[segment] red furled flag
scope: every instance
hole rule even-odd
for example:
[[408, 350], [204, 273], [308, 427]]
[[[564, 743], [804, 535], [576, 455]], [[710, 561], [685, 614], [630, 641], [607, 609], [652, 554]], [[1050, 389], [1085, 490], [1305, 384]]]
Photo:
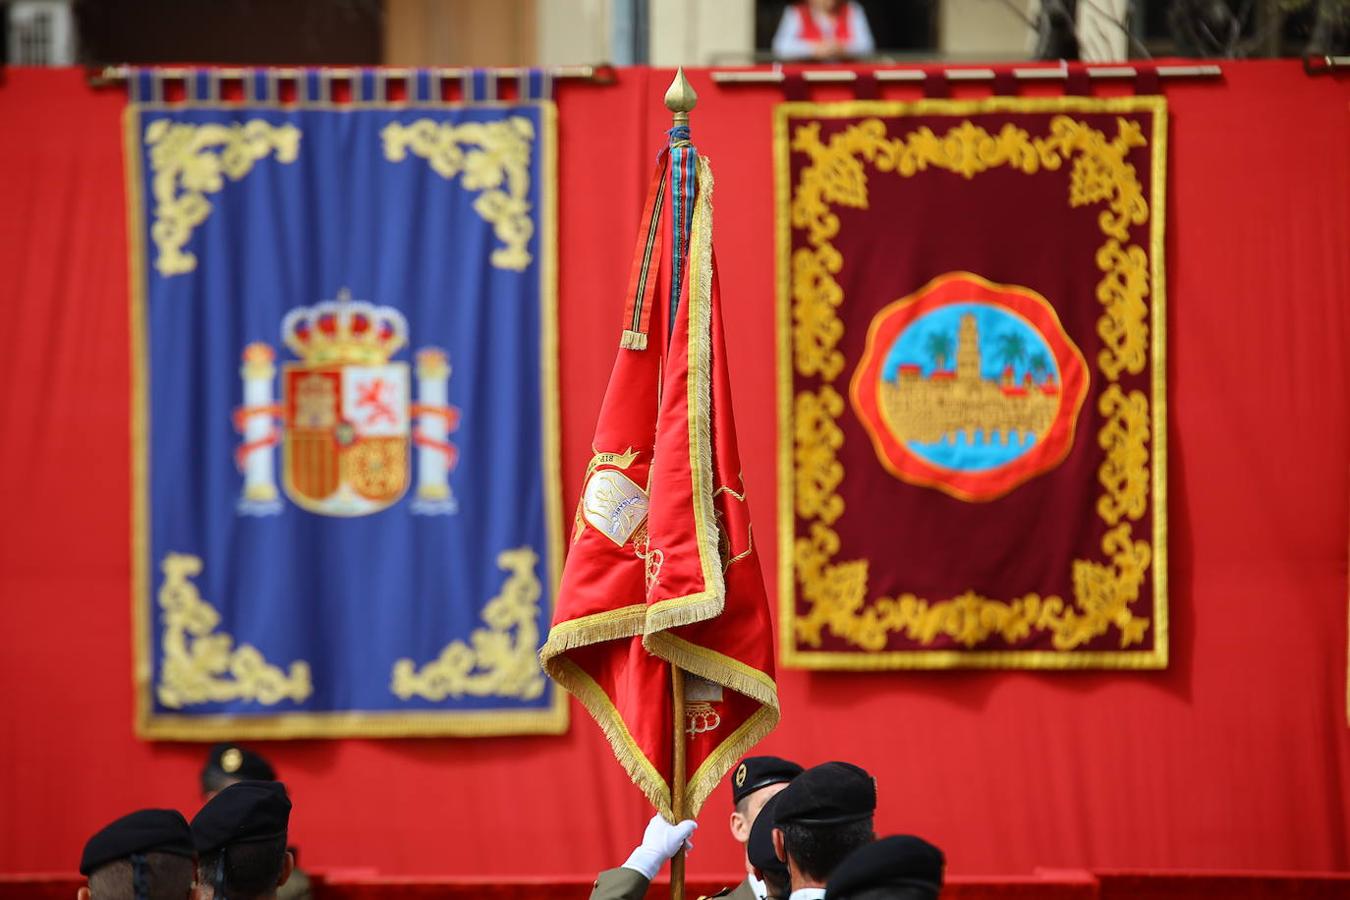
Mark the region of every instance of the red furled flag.
[[[771, 730], [779, 719], [770, 619], [739, 464], [712, 246], [712, 177], [708, 164], [680, 139], [663, 155], [648, 196], [630, 281], [623, 337], [599, 418], [551, 630], [540, 657], [549, 675], [580, 699], [605, 732], [621, 764], [660, 812], [694, 816], [712, 789], [748, 749]], [[679, 727], [685, 742], [687, 780], [682, 798], [673, 794], [675, 733], [671, 667], [685, 680], [685, 714]], [[672, 284], [679, 285], [672, 326]]]

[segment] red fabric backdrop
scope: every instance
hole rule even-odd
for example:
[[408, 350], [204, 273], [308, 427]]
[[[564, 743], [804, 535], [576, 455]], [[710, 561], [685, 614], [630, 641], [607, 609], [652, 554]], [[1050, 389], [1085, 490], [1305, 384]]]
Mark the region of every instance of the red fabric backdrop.
[[[1033, 866], [1342, 869], [1350, 862], [1350, 732], [1346, 724], [1347, 479], [1350, 450], [1350, 81], [1306, 78], [1294, 62], [1226, 64], [1224, 82], [1168, 85], [1172, 116], [1168, 217], [1172, 668], [1162, 673], [780, 673], [784, 722], [761, 748], [811, 763], [834, 757], [858, 761], [880, 778], [880, 830], [921, 832], [947, 849], [954, 873], [1027, 873]], [[131, 734], [127, 280], [118, 91], [89, 91], [79, 73], [15, 71], [0, 88], [0, 252], [6, 346], [0, 356], [0, 704], [0, 871], [72, 870], [88, 832], [133, 806], [168, 805], [195, 812], [199, 745], [138, 743]], [[586, 874], [624, 859], [649, 813], [587, 716], [574, 706], [572, 730], [564, 738], [303, 742], [265, 746], [295, 794], [293, 833], [308, 867], [465, 876]], [[659, 103], [671, 72], [627, 70], [614, 87], [564, 85], [560, 96], [561, 287], [565, 508], [572, 509], [618, 333], [620, 304], [645, 179], [669, 117]], [[773, 259], [770, 87], [718, 88], [696, 70], [695, 140], [717, 170], [717, 239], [742, 455], [759, 531], [775, 534]], [[725, 786], [709, 802], [691, 869], [695, 876], [738, 871]], [[765, 572], [774, 591], [775, 542], [764, 542]]]

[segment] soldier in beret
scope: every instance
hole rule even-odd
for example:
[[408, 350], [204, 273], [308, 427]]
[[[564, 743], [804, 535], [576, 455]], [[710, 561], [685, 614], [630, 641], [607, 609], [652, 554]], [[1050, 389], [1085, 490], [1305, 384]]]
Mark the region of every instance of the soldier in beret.
[[807, 770], [791, 782], [777, 797], [773, 837], [776, 855], [787, 863], [790, 875], [791, 900], [820, 900], [825, 894], [825, 885], [834, 870], [851, 852], [874, 841], [873, 819], [876, 803], [875, 781], [866, 771], [847, 762], [828, 762]]
[[198, 855], [195, 900], [275, 900], [279, 888], [290, 876], [294, 866], [293, 858], [286, 845], [291, 805], [283, 785], [274, 781], [244, 781], [223, 788], [205, 804], [191, 823], [192, 839]]
[[779, 797], [776, 795], [768, 800], [760, 810], [751, 829], [746, 848], [748, 862], [753, 869], [752, 875], [765, 887], [765, 900], [787, 900], [790, 892], [790, 879], [788, 867], [775, 853], [773, 838]]
[[223, 788], [241, 781], [276, 781], [276, 775], [272, 766], [262, 755], [232, 743], [220, 743], [211, 747], [200, 775], [203, 800], [208, 801]]
[[698, 825], [690, 819], [671, 825], [658, 813], [648, 823], [641, 843], [621, 867], [601, 871], [595, 883], [589, 900], [642, 900], [650, 883], [665, 864], [683, 848], [692, 849], [690, 837]]
[[840, 863], [828, 880], [826, 891], [826, 900], [937, 900], [943, 884], [945, 860], [941, 850], [923, 839], [907, 835], [898, 835], [882, 839], [858, 849]]
[[174, 810], [144, 809], [123, 816], [106, 826], [90, 838], [83, 849], [79, 870], [88, 880], [88, 884], [78, 890], [78, 900], [119, 900], [130, 897], [140, 900], [186, 900], [192, 886], [194, 851], [190, 829], [182, 814]]
[[[244, 781], [276, 781], [276, 773], [269, 761], [260, 754], [234, 743], [220, 743], [211, 747], [200, 775], [203, 801], [208, 801], [227, 786]], [[296, 864], [290, 877], [278, 893], [279, 900], [308, 900], [312, 893], [310, 880], [307, 874]], [[298, 849], [293, 846], [288, 848], [294, 862], [298, 855]]]
[[773, 756], [754, 756], [745, 758], [733, 773], [731, 779], [734, 808], [730, 818], [730, 827], [734, 838], [747, 848], [746, 870], [748, 876], [733, 889], [725, 889], [713, 897], [731, 900], [765, 900], [767, 892], [764, 882], [755, 876], [748, 852], [748, 842], [754, 825], [763, 807], [804, 770], [797, 763]]

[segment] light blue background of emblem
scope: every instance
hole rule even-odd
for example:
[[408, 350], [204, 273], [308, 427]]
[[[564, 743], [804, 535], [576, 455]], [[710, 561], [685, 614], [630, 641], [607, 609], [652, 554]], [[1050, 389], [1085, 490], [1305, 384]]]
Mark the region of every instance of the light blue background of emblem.
[[[1045, 372], [1033, 373], [1039, 384], [1049, 372], [1057, 384], [1063, 382], [1054, 354], [1040, 333], [1023, 318], [993, 304], [971, 302], [945, 305], [918, 316], [899, 335], [886, 353], [882, 374], [883, 380], [894, 380], [900, 364], [920, 365], [923, 378], [929, 378], [937, 368], [936, 359], [928, 345], [931, 334], [942, 333], [949, 336], [951, 351], [944, 362], [944, 369], [955, 370], [960, 321], [963, 315], [974, 315], [979, 336], [982, 378], [999, 384], [1009, 362], [999, 354], [998, 338], [1005, 334], [1020, 336], [1025, 348], [1023, 359], [1013, 363], [1015, 381], [1019, 385], [1031, 368], [1030, 361], [1040, 353], [1047, 367]], [[1023, 435], [1017, 442], [987, 441], [983, 432], [976, 432], [974, 442], [968, 442], [963, 432], [954, 439], [934, 442], [907, 441], [905, 447], [931, 464], [958, 471], [988, 471], [1016, 460], [1031, 450], [1035, 443], [1035, 435]]]
[[[152, 169], [143, 146], [149, 422], [149, 597], [155, 683], [161, 662], [160, 562], [170, 552], [195, 554], [205, 566], [192, 582], [222, 616], [219, 628], [284, 670], [297, 659], [311, 665], [313, 692], [304, 703], [224, 702], [155, 711], [188, 714], [272, 715], [299, 711], [520, 710], [550, 707], [552, 683], [534, 701], [479, 697], [400, 701], [389, 689], [395, 660], [410, 657], [419, 668], [481, 625], [480, 612], [509, 576], [495, 564], [499, 551], [529, 545], [540, 555], [535, 573], [544, 587], [537, 626], [546, 634], [552, 602], [543, 458], [541, 363], [541, 262], [545, 190], [542, 106], [524, 104], [473, 108], [286, 110], [263, 108], [144, 111], [140, 133], [158, 118], [187, 123], [266, 121], [300, 128], [299, 158], [284, 164], [269, 153], [241, 179], [205, 196], [214, 208], [184, 247], [199, 259], [195, 271], [164, 277], [154, 269]], [[282, 512], [274, 516], [240, 516], [235, 509], [244, 483], [233, 456], [241, 441], [231, 416], [242, 405], [241, 352], [250, 342], [265, 342], [277, 353], [273, 396], [281, 402], [281, 366], [297, 359], [280, 339], [285, 312], [334, 297], [345, 286], [355, 298], [397, 308], [407, 318], [410, 342], [391, 359], [412, 364], [415, 352], [430, 345], [448, 351], [452, 368], [448, 400], [462, 412], [459, 428], [449, 436], [461, 454], [449, 482], [459, 505], [457, 515], [412, 515], [417, 473], [415, 449], [409, 460], [409, 489], [393, 507], [372, 515], [342, 520], [302, 511], [281, 490], [283, 459], [280, 445], [273, 451]], [[440, 122], [498, 121], [508, 116], [526, 117], [533, 125], [529, 200], [534, 227], [528, 268], [518, 272], [489, 265], [499, 240], [472, 205], [481, 194], [434, 173], [424, 158], [386, 161], [380, 131], [386, 124], [427, 118]]]

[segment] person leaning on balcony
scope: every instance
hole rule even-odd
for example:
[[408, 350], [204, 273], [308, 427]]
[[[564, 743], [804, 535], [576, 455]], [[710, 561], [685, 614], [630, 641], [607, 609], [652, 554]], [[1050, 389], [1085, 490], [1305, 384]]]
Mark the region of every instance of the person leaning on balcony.
[[772, 43], [774, 57], [783, 61], [806, 60], [831, 60], [863, 58], [875, 54], [875, 44], [865, 12], [858, 2], [835, 0], [811, 0], [792, 4], [785, 9]]

